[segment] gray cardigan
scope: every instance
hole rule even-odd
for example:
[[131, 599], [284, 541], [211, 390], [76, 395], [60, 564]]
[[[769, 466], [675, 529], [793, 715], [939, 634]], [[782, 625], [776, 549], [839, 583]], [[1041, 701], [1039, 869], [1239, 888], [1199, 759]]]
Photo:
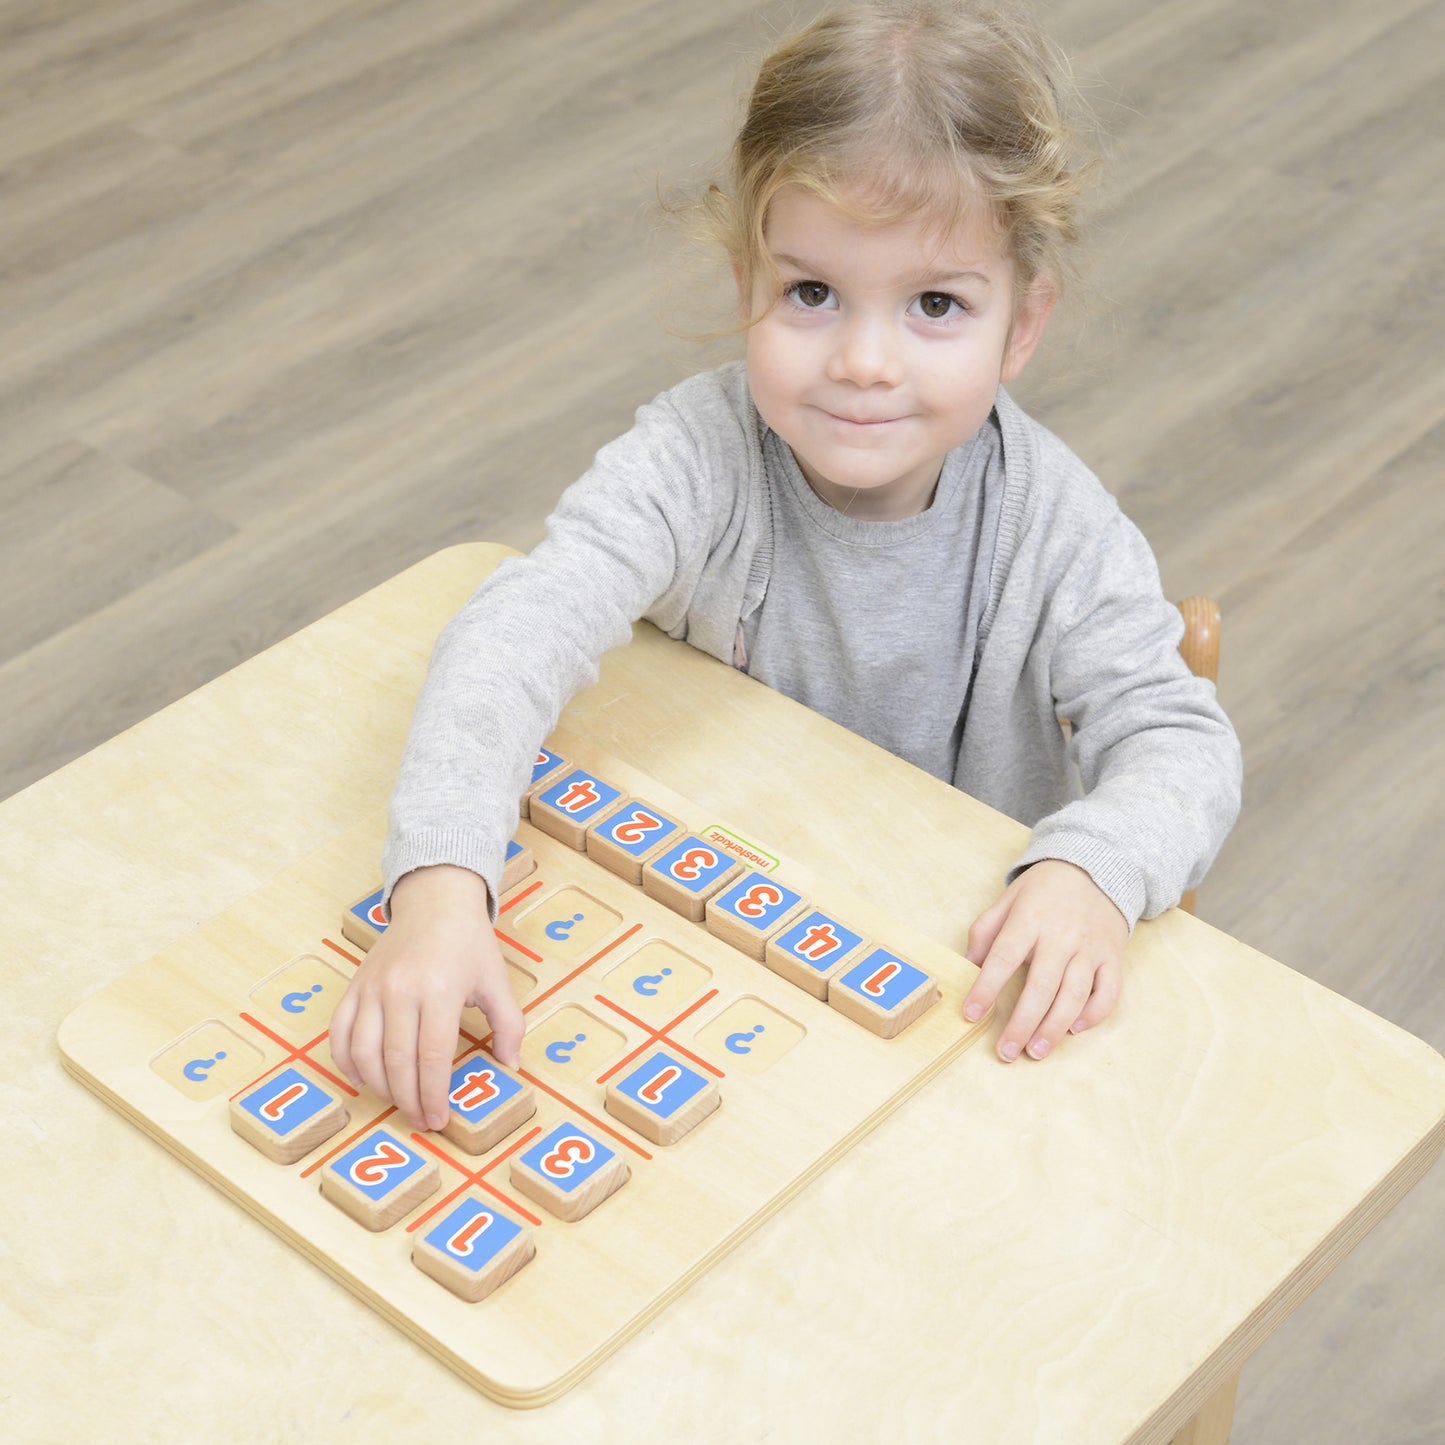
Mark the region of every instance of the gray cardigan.
[[[1241, 767], [1238, 742], [1208, 683], [1193, 678], [1177, 652], [1183, 621], [1163, 594], [1149, 545], [1081, 461], [1000, 391], [989, 425], [950, 456], [930, 512], [898, 524], [841, 518], [808, 492], [787, 449], [757, 417], [741, 362], [682, 382], [638, 411], [633, 429], [601, 449], [587, 473], [565, 492], [531, 556], [504, 562], [440, 635], [418, 703], [395, 790], [383, 867], [387, 889], [414, 867], [450, 862], [479, 872], [495, 894], [533, 756], [573, 693], [595, 680], [601, 654], [626, 642], [637, 617], [732, 665], [768, 660], [745, 657], [744, 640], [802, 626], [818, 644], [785, 656], [762, 680], [847, 723], [863, 657], [870, 716], [901, 708], [937, 711], [948, 752], [906, 757], [1034, 829], [1014, 871], [1047, 857], [1082, 866], [1130, 921], [1164, 911], [1203, 876], [1238, 813]], [[794, 566], [853, 568], [860, 579], [885, 555], [899, 576], [938, 578], [910, 592], [922, 613], [968, 610], [967, 627], [945, 615], [921, 615], [910, 631], [860, 634], [805, 587], [778, 588], [770, 616], [769, 580]], [[850, 685], [831, 655], [848, 648]], [[920, 679], [936, 682], [937, 695], [919, 698]]]

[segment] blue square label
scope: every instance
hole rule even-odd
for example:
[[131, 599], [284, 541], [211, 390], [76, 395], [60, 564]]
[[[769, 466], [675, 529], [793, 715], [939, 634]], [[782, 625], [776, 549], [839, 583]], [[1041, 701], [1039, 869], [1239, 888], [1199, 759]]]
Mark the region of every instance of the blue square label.
[[287, 1068], [239, 1100], [242, 1107], [280, 1138], [285, 1138], [334, 1101], [329, 1093], [292, 1068]]
[[573, 771], [538, 795], [538, 801], [577, 822], [585, 822], [621, 797], [621, 791], [580, 769]]
[[863, 938], [822, 913], [814, 910], [771, 941], [771, 945], [821, 973], [826, 972], [849, 953], [861, 945]]
[[380, 1200], [426, 1165], [426, 1160], [386, 1130], [376, 1130], [330, 1165], [331, 1170], [372, 1200]]
[[520, 1162], [565, 1193], [571, 1193], [616, 1156], [615, 1152], [569, 1120], [558, 1126], [520, 1156]]
[[389, 924], [382, 908], [383, 889], [379, 887], [376, 891], [352, 906], [350, 912], [364, 923], [379, 933], [385, 932]]
[[736, 863], [732, 857], [692, 834], [648, 865], [649, 869], [689, 892], [699, 893], [733, 867]]
[[521, 1092], [521, 1085], [498, 1066], [486, 1059], [473, 1057], [453, 1071], [449, 1086], [448, 1103], [454, 1112], [469, 1123], [476, 1123], [490, 1115]]
[[659, 1050], [647, 1058], [642, 1065], [617, 1084], [618, 1090], [661, 1119], [669, 1118], [708, 1085], [706, 1078], [664, 1050]]
[[447, 1215], [425, 1237], [425, 1242], [471, 1271], [480, 1271], [522, 1232], [521, 1226], [489, 1204], [473, 1199], [466, 1199]]
[[640, 856], [677, 830], [677, 826], [664, 818], [661, 814], [638, 801], [625, 806], [597, 826], [596, 835], [633, 856]]
[[756, 871], [749, 871], [744, 877], [714, 900], [712, 906], [751, 928], [765, 933], [801, 901], [802, 896]]
[[539, 749], [534, 762], [532, 773], [532, 784], [534, 785], [564, 762], [562, 756], [546, 749]]
[[871, 951], [861, 962], [833, 982], [847, 988], [885, 1010], [893, 1010], [928, 982], [928, 975], [882, 948]]

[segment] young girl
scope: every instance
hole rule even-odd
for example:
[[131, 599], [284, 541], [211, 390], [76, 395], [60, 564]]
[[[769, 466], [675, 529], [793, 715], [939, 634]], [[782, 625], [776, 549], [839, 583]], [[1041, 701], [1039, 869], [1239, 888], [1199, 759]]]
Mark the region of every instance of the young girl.
[[709, 197], [739, 288], [747, 360], [692, 378], [652, 401], [564, 495], [532, 555], [502, 564], [439, 638], [394, 792], [384, 866], [392, 918], [332, 1019], [332, 1051], [341, 1068], [420, 1125], [439, 1129], [460, 1014], [470, 1004], [486, 1012], [499, 1060], [516, 1065], [524, 1027], [491, 926], [504, 856], [536, 751], [568, 701], [641, 616], [1034, 827], [1001, 897], [972, 924], [967, 953], [982, 969], [964, 1007], [976, 1019], [1020, 966], [1028, 978], [997, 1045], [1000, 1058], [1045, 1057], [1065, 1036], [1103, 1021], [1119, 997], [1123, 950], [1135, 919], [1165, 910], [1205, 873], [1238, 809], [1239, 748], [1209, 685], [1192, 678], [1176, 650], [1182, 627], [1146, 543], [1087, 469], [1000, 389], [1022, 371], [1042, 337], [1075, 234], [1077, 187], [1061, 105], [1066, 73], [1031, 27], [1009, 15], [959, 3], [867, 6], [828, 16], [781, 45], [762, 65], [726, 182]]

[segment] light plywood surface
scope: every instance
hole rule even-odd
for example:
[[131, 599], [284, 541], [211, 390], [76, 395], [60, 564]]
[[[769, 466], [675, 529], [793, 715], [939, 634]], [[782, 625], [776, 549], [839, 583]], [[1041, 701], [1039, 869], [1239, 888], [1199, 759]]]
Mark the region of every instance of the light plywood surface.
[[[56, 1060], [12, 1027], [11, 1054], [51, 1080], [9, 1209], [30, 1249], [17, 1260], [10, 1291], [28, 1321], [8, 1362], [31, 1382], [69, 1372], [69, 1340], [99, 1339], [79, 1388], [12, 1391], [9, 1408], [21, 1438], [61, 1438], [102, 1417], [164, 1439], [203, 1412], [216, 1439], [307, 1433], [348, 1416], [367, 1432], [499, 1427], [518, 1440], [587, 1432], [625, 1419], [629, 1439], [736, 1439], [740, 1399], [783, 1438], [1168, 1439], [1426, 1168], [1441, 1146], [1445, 1064], [1421, 1042], [1197, 920], [1174, 914], [1139, 929], [1130, 951], [1127, 1000], [1117, 1019], [1038, 1069], [1001, 1065], [985, 1043], [969, 1051], [575, 1390], [540, 1413], [505, 1417], [388, 1328], [60, 1074]], [[0, 808], [0, 869], [28, 891], [6, 899], [27, 964], [10, 1017], [58, 1022], [69, 1002], [159, 951], [381, 805], [432, 635], [498, 554], [476, 546], [446, 552], [170, 708]], [[568, 712], [566, 725], [808, 867], [950, 945], [998, 883], [1021, 829], [739, 675], [644, 627]], [[101, 1177], [124, 1234], [87, 1228], [91, 1177]], [[828, 809], [809, 814], [788, 805], [795, 789], [827, 791]], [[750, 787], [716, 762], [736, 747], [751, 760]], [[37, 847], [51, 862], [42, 875], [25, 863]], [[827, 1365], [829, 1390], [806, 1388]]]
[[[360, 962], [335, 939], [344, 906], [380, 855], [382, 823], [372, 816], [87, 1000], [60, 1026], [66, 1067], [116, 1109], [270, 1227], [323, 1269], [493, 1399], [510, 1406], [543, 1405], [571, 1387], [979, 1037], [989, 1022], [966, 1023], [961, 1006], [979, 971], [959, 955], [828, 879], [781, 859], [778, 877], [928, 975], [933, 1006], [890, 1040], [880, 1038], [528, 823], [518, 835], [538, 860], [536, 873], [499, 901], [498, 937], [530, 982], [514, 987], [528, 1017], [529, 1048], [522, 1072], [539, 1096], [538, 1112], [474, 1162], [411, 1130], [381, 1101], [346, 1084], [329, 1053], [325, 1012], [306, 993], [295, 1013], [267, 1006], [255, 986], [292, 960]], [[466, 1170], [536, 1231], [537, 1260], [487, 1308], [462, 1308], [410, 1266], [410, 1237], [468, 1182]], [[577, 1125], [615, 1156], [581, 1192], [533, 1172], [517, 1180], [520, 1144], [564, 1125]], [[547, 746], [612, 786], [643, 794], [702, 830], [729, 822], [580, 738], [558, 732]], [[402, 1191], [378, 1201], [359, 1191], [335, 1162], [378, 1126], [387, 1129], [393, 1150], [425, 1165]], [[615, 1092], [662, 1046], [703, 1083], [694, 1103], [664, 1118]], [[283, 1141], [242, 1107], [256, 1079], [267, 1096], [312, 1088], [330, 1104]], [[717, 1027], [740, 1008], [780, 1038], [791, 1027], [791, 1047], [760, 1054], [751, 1070]], [[674, 994], [634, 992], [662, 945], [693, 978]], [[583, 1017], [595, 1046], [584, 1055], [550, 1059], [541, 1042], [573, 1031], [559, 1020]], [[563, 1228], [528, 1210], [517, 1193], [574, 1223], [625, 1181], [625, 1195], [581, 1229]], [[573, 899], [601, 929], [556, 940], [555, 924], [573, 917]], [[481, 1019], [468, 1017], [457, 1060], [485, 1041]], [[383, 1237], [365, 1239], [331, 1204], [339, 1204]], [[598, 1016], [615, 1042], [597, 1051]]]
[[[488, 536], [530, 547], [557, 493], [649, 395], [725, 352], [677, 336], [729, 320], [727, 270], [655, 217], [656, 185], [694, 190], [712, 173], [753, 56], [815, 0], [596, 0], [585, 6], [427, 0], [82, 0], [44, 5], [0, 0], [0, 701], [0, 794], [19, 790], [446, 543]], [[1439, 575], [1445, 394], [1438, 339], [1445, 212], [1441, 0], [1314, 0], [1305, 8], [1240, 0], [1037, 0], [1112, 134], [1080, 290], [1014, 393], [1095, 468], [1154, 543], [1170, 596], [1209, 593], [1225, 606], [1221, 695], [1245, 742], [1245, 813], [1199, 895], [1202, 917], [1443, 1049], [1445, 998], [1435, 985], [1445, 920], [1438, 800], [1445, 779]], [[1437, 1247], [1445, 1174], [1436, 1170], [1251, 1361], [1241, 1382], [1236, 1440], [1354, 1445], [1360, 1439], [1432, 1440], [1445, 1433], [1445, 1256]], [[74, 827], [66, 848], [31, 820], [33, 845], [11, 842], [19, 898], [85, 877], [135, 890], [128, 931], [87, 938], [60, 1000], [31, 939], [0, 963], [18, 1018], [45, 1019], [217, 909], [118, 861], [121, 834], [141, 821], [174, 835], [176, 875], [228, 893], [258, 885], [265, 857], [308, 851], [341, 827], [344, 799], [305, 780], [312, 812], [280, 808], [266, 843], [193, 819], [167, 742], [141, 742], [99, 804], [42, 794]], [[144, 1374], [183, 1401], [240, 1384], [223, 1349], [157, 1362], [128, 1337], [106, 1336], [120, 1383], [91, 1386], [92, 1351], [72, 1394], [97, 1409]], [[41, 1028], [14, 1040], [0, 1114], [27, 1159], [44, 1157], [60, 1081]], [[398, 742], [296, 687], [287, 716], [353, 758], [359, 789], [384, 790]], [[297, 744], [238, 698], [243, 757], [209, 754], [224, 779], [257, 761], [285, 768]], [[197, 1280], [162, 1254], [153, 1275], [180, 1314]], [[0, 1192], [21, 1236], [45, 1208], [5, 1181]], [[327, 1404], [295, 1397], [284, 1434], [332, 1421]], [[98, 1275], [94, 1318], [122, 1317], [130, 1297]], [[1, 1293], [7, 1326], [24, 1333], [35, 1307]]]

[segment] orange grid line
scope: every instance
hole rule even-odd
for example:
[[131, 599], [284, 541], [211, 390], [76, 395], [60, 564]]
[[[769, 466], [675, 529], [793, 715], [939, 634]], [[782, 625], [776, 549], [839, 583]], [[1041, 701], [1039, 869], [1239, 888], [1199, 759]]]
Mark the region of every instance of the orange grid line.
[[639, 923], [634, 925], [592, 956], [566, 976], [524, 1005], [523, 1012], [529, 1012], [582, 974], [595, 963], [640, 931], [644, 925]]
[[321, 941], [328, 948], [358, 967], [361, 965], [362, 960], [330, 939], [323, 937]]
[[466, 1190], [474, 1185], [486, 1189], [495, 1195], [510, 1208], [540, 1227], [542, 1220], [498, 1190], [485, 1182], [484, 1175], [543, 1132], [541, 1126], [536, 1126], [479, 1170], [469, 1170], [445, 1151], [416, 1132], [411, 1135], [414, 1141], [449, 1164], [464, 1176], [463, 1182], [429, 1209], [406, 1226], [406, 1232], [413, 1232]]
[[516, 893], [498, 908], [499, 915], [507, 912], [539, 889], [544, 885], [544, 879], [539, 878], [528, 887], [519, 893]]
[[719, 991], [715, 987], [660, 1029], [651, 1026], [610, 1000], [599, 994], [595, 995], [596, 1001], [610, 1008], [651, 1036], [598, 1078], [597, 1082], [602, 1085], [659, 1040], [715, 1075], [719, 1079], [726, 1077], [725, 1073], [669, 1037], [668, 1032], [717, 995]]
[[567, 1097], [524, 1069], [519, 1069], [518, 1073], [530, 1082], [584, 1118], [616, 1139], [644, 1159], [652, 1160], [653, 1155], [589, 1112], [583, 1109]]
[[287, 1057], [272, 1065], [229, 1097], [232, 1101], [285, 1066], [298, 1061], [305, 1063], [330, 1080], [354, 1098], [358, 1096], [358, 1091], [346, 1081], [340, 1078], [311, 1058], [308, 1051], [328, 1036], [329, 1030], [325, 1030], [307, 1043], [299, 1046], [292, 1044], [248, 1013], [241, 1011], [239, 1017], [250, 1024], [286, 1051]]

